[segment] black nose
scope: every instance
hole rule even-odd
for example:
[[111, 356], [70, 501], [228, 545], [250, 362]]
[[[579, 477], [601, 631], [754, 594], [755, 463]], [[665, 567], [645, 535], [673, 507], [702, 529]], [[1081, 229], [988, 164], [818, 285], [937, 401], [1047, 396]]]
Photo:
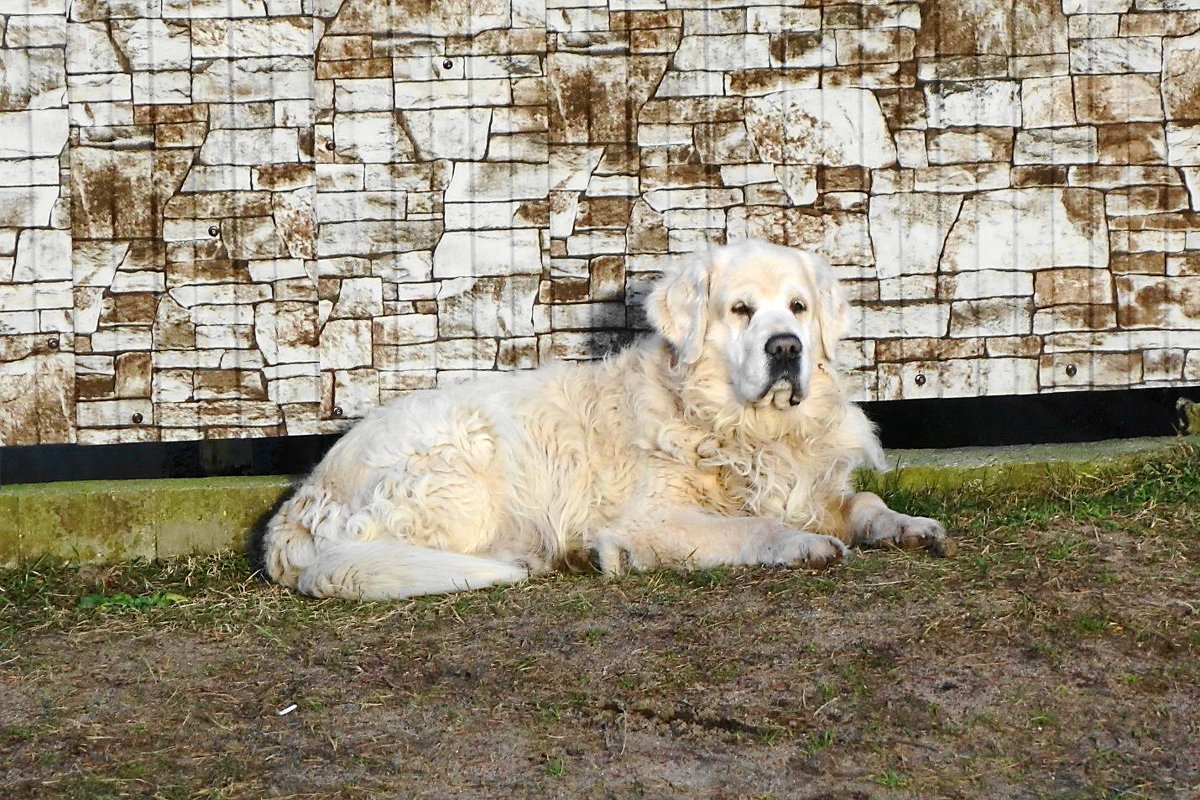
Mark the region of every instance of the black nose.
[[799, 357], [803, 346], [797, 336], [790, 334], [777, 334], [770, 337], [765, 344], [765, 350], [769, 357], [776, 360], [794, 359]]

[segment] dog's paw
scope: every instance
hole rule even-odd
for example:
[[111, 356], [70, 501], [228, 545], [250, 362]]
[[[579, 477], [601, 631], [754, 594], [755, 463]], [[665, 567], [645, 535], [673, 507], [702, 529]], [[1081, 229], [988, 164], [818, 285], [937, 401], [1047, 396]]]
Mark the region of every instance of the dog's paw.
[[944, 528], [938, 521], [930, 518], [909, 516], [889, 509], [878, 514], [871, 522], [866, 540], [862, 543], [866, 546], [881, 547], [891, 546], [906, 549], [923, 548], [938, 556], [952, 556], [955, 549], [954, 541], [948, 537]]
[[587, 551], [587, 559], [595, 570], [607, 575], [615, 576], [634, 571], [635, 567], [631, 551], [621, 543], [618, 537], [603, 532], [596, 535]]
[[764, 564], [805, 566], [813, 568], [823, 568], [843, 561], [848, 555], [848, 549], [841, 541], [833, 537], [817, 534], [789, 530], [769, 537], [764, 544], [759, 561]]

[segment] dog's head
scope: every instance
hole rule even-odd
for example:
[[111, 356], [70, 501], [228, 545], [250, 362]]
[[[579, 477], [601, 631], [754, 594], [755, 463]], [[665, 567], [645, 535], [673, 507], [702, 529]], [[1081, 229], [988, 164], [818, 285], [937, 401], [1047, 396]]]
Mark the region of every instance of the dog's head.
[[751, 240], [717, 248], [666, 273], [647, 299], [647, 313], [652, 324], [671, 345], [680, 364], [691, 365], [707, 358], [719, 358], [724, 364], [734, 396], [744, 404], [785, 408], [799, 404], [808, 394], [816, 367], [834, 362], [836, 344], [844, 332], [849, 308], [826, 261], [808, 252]]

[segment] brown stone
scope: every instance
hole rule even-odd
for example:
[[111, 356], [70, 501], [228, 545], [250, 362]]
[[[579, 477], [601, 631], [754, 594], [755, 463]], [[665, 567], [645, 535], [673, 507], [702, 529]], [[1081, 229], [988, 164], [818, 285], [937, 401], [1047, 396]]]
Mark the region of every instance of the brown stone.
[[1200, 11], [1173, 11], [1154, 13], [1129, 13], [1121, 15], [1119, 32], [1121, 36], [1184, 36], [1200, 30]]
[[316, 68], [317, 78], [323, 80], [329, 80], [359, 78], [390, 78], [392, 74], [392, 62], [390, 58], [374, 58], [370, 59], [335, 61], [319, 61]]
[[759, 95], [791, 88], [814, 88], [820, 85], [820, 72], [815, 69], [806, 69], [789, 68], [785, 69], [758, 69], [736, 70], [726, 73], [726, 81], [729, 95]]
[[143, 104], [134, 106], [134, 123], [139, 124], [169, 124], [208, 120], [208, 105], [203, 103], [194, 104]]
[[254, 187], [259, 190], [290, 190], [313, 184], [315, 177], [315, 170], [312, 164], [277, 164], [273, 165], [264, 165], [254, 168]]
[[844, 191], [855, 192], [869, 192], [871, 185], [871, 171], [864, 167], [817, 167], [817, 182], [819, 193]]
[[1155, 328], [1174, 328], [1193, 329], [1200, 324], [1200, 277], [1165, 277], [1125, 274], [1117, 276], [1115, 281], [1118, 300], [1118, 320], [1121, 327], [1132, 328], [1146, 327]]
[[[66, 352], [40, 350], [27, 356], [28, 364], [23, 364], [11, 372], [0, 373], [0, 405], [5, 410], [0, 416], [0, 445], [28, 445], [44, 443], [62, 443], [75, 441], [75, 380], [73, 356]], [[29, 337], [28, 343], [32, 348], [44, 344], [45, 336]], [[23, 337], [0, 337], [0, 339], [14, 339]]]
[[116, 357], [115, 366], [115, 393], [117, 397], [127, 398], [136, 397], [147, 398], [151, 396], [152, 373], [152, 354], [147, 352], [122, 353]]
[[615, 300], [620, 300], [624, 298], [626, 273], [624, 256], [601, 256], [591, 260], [589, 265], [590, 281], [590, 298], [598, 301]]
[[909, 128], [922, 129], [926, 127], [927, 113], [925, 93], [918, 89], [900, 88], [902, 89], [887, 89], [876, 92], [882, 112], [890, 128], [894, 130]]
[[1039, 371], [1039, 380], [1043, 387], [1055, 387], [1072, 386], [1087, 388], [1103, 386], [1122, 387], [1135, 385], [1142, 380], [1142, 355], [1140, 351], [1129, 353], [1111, 353], [1095, 352], [1059, 353], [1041, 356]]
[[1010, 178], [1013, 188], [1064, 186], [1068, 185], [1068, 168], [1063, 165], [1034, 165], [1014, 167], [1011, 171]]
[[838, 64], [879, 63], [907, 61], [913, 58], [915, 42], [915, 32], [908, 28], [887, 28], [877, 29], [865, 28], [838, 30], [835, 34]]
[[1113, 293], [1110, 274], [1105, 270], [1082, 268], [1064, 268], [1039, 271], [1035, 273], [1034, 290], [1035, 305], [1042, 307], [1075, 304], [1097, 304], [1112, 303]]
[[962, 338], [950, 339], [923, 337], [883, 340], [876, 342], [876, 361], [882, 362], [927, 361], [942, 361], [954, 358], [979, 358], [984, 356], [984, 340], [979, 338]]
[[1111, 124], [1097, 126], [1099, 156], [1098, 161], [1102, 164], [1165, 164], [1167, 154], [1164, 127], [1161, 123], [1144, 123]]
[[1038, 336], [1003, 336], [1001, 337], [989, 337], [984, 340], [987, 357], [1037, 357], [1042, 351], [1042, 338]]
[[342, 36], [331, 35], [322, 37], [317, 53], [318, 61], [331, 60], [358, 60], [369, 59], [372, 54], [371, 37], [366, 35], [356, 35]]
[[155, 143], [156, 147], [198, 147], [202, 144], [208, 127], [206, 122], [188, 122], [186, 123], [173, 123], [158, 125], [154, 128]]
[[153, 341], [156, 350], [186, 350], [194, 348], [196, 343], [195, 325], [191, 320], [189, 312], [170, 297], [166, 295], [158, 305], [153, 331]]
[[1143, 351], [1143, 381], [1160, 380], [1180, 380], [1183, 376], [1183, 371], [1186, 358], [1186, 351], [1181, 349], [1155, 349]]
[[718, 187], [722, 185], [719, 166], [700, 164], [680, 164], [663, 167], [646, 167], [641, 170], [641, 189], [643, 193], [663, 188]]
[[100, 321], [103, 325], [133, 324], [142, 325], [150, 325], [154, 323], [157, 307], [157, 303], [155, 295], [147, 293], [123, 293], [105, 296], [103, 300]]
[[[1105, 194], [1106, 210], [1110, 216], [1154, 215], [1159, 213], [1186, 210], [1190, 208], [1190, 198], [1185, 188], [1174, 186], [1136, 186], [1113, 189]], [[1185, 221], [1180, 227], [1187, 227]]]
[[576, 224], [578, 228], [623, 228], [628, 225], [632, 202], [630, 198], [619, 197], [609, 198], [584, 198], [579, 202]]
[[221, 369], [219, 370], [197, 370], [194, 379], [194, 396], [196, 400], [225, 399], [266, 400], [265, 382], [260, 372], [247, 370]]
[[933, 0], [922, 8], [921, 27], [917, 34], [916, 53], [921, 56], [972, 55], [996, 55], [1017, 56], [1067, 52], [1067, 19], [1060, 3], [1053, 0], [985, 0], [968, 4], [955, 0]]
[[542, 281], [539, 288], [539, 301], [545, 303], [565, 303], [586, 301], [590, 299], [590, 284], [587, 278], [562, 278]]
[[1200, 33], [1187, 37], [1164, 40], [1162, 63], [1162, 96], [1168, 119], [1177, 120], [1200, 120]]
[[556, 143], [624, 143], [630, 141], [630, 124], [639, 118], [639, 110], [654, 91], [667, 67], [667, 57], [655, 55], [622, 57], [590, 56], [561, 52], [547, 55], [546, 68], [549, 87], [549, 125], [550, 141]]
[[1131, 273], [1165, 275], [1166, 253], [1158, 252], [1140, 252], [1138, 253], [1114, 253], [1110, 258], [1110, 269], [1114, 274]]
[[75, 377], [75, 388], [76, 396], [80, 399], [106, 399], [115, 396], [115, 377], [97, 374], [82, 374]]
[[1200, 252], [1193, 251], [1181, 254], [1167, 256], [1166, 265], [1166, 274], [1174, 276], [1200, 276]]
[[1155, 74], [1117, 74], [1113, 75], [1078, 75], [1073, 78], [1077, 120], [1081, 123], [1121, 123], [1137, 121], [1155, 121], [1163, 119], [1159, 82], [1159, 76]]
[[644, 200], [638, 199], [633, 204], [626, 236], [628, 253], [664, 253], [668, 251], [669, 241], [662, 214], [651, 208]]
[[673, 53], [678, 47], [681, 40], [681, 32], [677, 29], [651, 29], [647, 30], [634, 30], [630, 32], [629, 44], [631, 53]]

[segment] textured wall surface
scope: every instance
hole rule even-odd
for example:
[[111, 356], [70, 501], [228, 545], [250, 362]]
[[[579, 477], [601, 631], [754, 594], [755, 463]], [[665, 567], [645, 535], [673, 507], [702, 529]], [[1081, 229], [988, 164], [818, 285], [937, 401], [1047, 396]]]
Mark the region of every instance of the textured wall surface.
[[481, 370], [528, 368], [550, 358], [592, 358], [625, 341], [641, 323], [636, 304], [666, 259], [728, 237], [761, 236], [822, 251], [844, 279], [857, 307], [846, 356], [859, 400], [986, 395], [1200, 383], [1200, 0], [941, 0], [859, 3], [731, 0], [0, 0], [0, 443], [105, 442], [323, 432], [400, 392], [459, 381]]

